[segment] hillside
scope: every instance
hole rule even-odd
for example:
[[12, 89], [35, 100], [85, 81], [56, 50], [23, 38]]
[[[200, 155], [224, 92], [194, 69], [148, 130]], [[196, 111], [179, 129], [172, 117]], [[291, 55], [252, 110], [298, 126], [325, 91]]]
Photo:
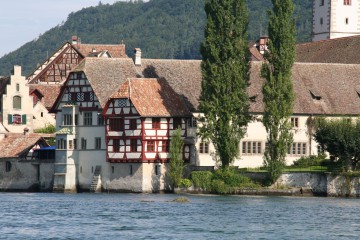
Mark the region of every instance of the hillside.
[[[65, 42], [70, 40], [73, 35], [79, 36], [83, 43], [117, 43], [125, 41], [128, 56], [132, 56], [132, 52], [135, 47], [140, 47], [144, 57], [151, 58], [200, 59], [199, 46], [203, 38], [203, 28], [205, 24], [204, 0], [152, 0], [148, 2], [118, 2], [112, 5], [99, 3], [98, 7], [92, 7], [70, 14], [65, 22], [49, 30], [34, 40], [27, 43], [18, 49], [0, 58], [0, 75], [9, 75], [10, 71], [15, 64], [23, 66], [23, 71], [25, 75], [29, 74], [37, 65], [42, 62], [60, 46]], [[249, 40], [256, 40], [260, 35], [266, 34], [267, 22], [267, 11], [271, 6], [271, 0], [248, 0], [250, 13]], [[295, 14], [297, 20], [298, 38], [299, 42], [309, 41], [311, 32], [312, 0], [295, 0], [296, 7]]]

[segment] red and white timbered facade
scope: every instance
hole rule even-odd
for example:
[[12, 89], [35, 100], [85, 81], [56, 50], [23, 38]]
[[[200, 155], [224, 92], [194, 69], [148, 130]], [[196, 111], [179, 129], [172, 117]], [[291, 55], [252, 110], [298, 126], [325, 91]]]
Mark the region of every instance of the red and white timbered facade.
[[[104, 114], [106, 126], [106, 132], [105, 132], [107, 152], [107, 161], [113, 163], [165, 163], [169, 161], [170, 157], [169, 152], [170, 140], [174, 130], [178, 128], [182, 128], [182, 136], [186, 137], [187, 117], [173, 117], [159, 116], [153, 117], [141, 116], [132, 102], [129, 98], [110, 99], [104, 110]], [[190, 161], [190, 145], [184, 145], [184, 161]]]

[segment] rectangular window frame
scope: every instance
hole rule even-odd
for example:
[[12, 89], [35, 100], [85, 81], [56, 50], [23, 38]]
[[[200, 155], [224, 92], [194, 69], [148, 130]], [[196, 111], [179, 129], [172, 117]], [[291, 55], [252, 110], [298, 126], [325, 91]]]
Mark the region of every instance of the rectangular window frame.
[[112, 144], [113, 142], [112, 148], [113, 146], [113, 152], [116, 153], [120, 152], [120, 139], [113, 139]]
[[152, 118], [152, 129], [160, 129], [161, 123], [161, 119], [157, 117], [156, 118]]
[[95, 149], [97, 149], [97, 150], [101, 149], [101, 137], [95, 137]]
[[83, 115], [84, 116], [83, 119], [83, 125], [86, 126], [92, 126], [92, 112], [84, 112]]

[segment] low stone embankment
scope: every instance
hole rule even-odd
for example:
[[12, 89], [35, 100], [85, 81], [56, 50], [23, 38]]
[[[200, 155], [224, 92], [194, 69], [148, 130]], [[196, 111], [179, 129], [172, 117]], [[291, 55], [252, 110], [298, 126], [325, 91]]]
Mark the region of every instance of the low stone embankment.
[[[360, 197], [360, 177], [352, 177], [340, 175], [336, 175], [331, 173], [307, 173], [299, 172], [297, 173], [283, 173], [272, 187], [256, 189], [239, 189], [234, 192], [234, 194], [243, 195], [253, 195], [276, 196], [318, 196], [341, 197]], [[245, 173], [245, 175], [253, 179], [261, 180], [265, 178], [265, 173]], [[208, 193], [210, 192], [205, 192], [200, 189], [190, 188], [186, 190], [180, 190], [180, 192], [195, 193]]]

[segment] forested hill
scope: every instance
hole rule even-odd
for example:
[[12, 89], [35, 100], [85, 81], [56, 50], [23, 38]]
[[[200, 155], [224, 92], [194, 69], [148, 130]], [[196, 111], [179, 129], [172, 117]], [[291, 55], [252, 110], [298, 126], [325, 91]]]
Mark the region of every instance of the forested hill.
[[[83, 43], [103, 43], [112, 44], [124, 41], [128, 55], [132, 56], [134, 47], [140, 47], [144, 58], [154, 58], [200, 59], [199, 46], [203, 39], [203, 28], [206, 22], [204, 10], [204, 0], [152, 0], [148, 2], [137, 1], [125, 2], [118, 2], [112, 5], [99, 3], [97, 7], [86, 8], [70, 14], [65, 22], [49, 30], [34, 40], [27, 43], [18, 49], [0, 58], [0, 76], [8, 76], [13, 65], [21, 65], [23, 69], [23, 74], [27, 75], [35, 68], [37, 64], [41, 63], [51, 54], [65, 42], [70, 40], [73, 35], [79, 36]], [[271, 8], [271, 0], [248, 0], [250, 12], [249, 40], [255, 40], [262, 34], [266, 34], [267, 10]], [[294, 0], [296, 7], [295, 13], [297, 24], [299, 42], [309, 41], [311, 32], [312, 12], [312, 0]]]

